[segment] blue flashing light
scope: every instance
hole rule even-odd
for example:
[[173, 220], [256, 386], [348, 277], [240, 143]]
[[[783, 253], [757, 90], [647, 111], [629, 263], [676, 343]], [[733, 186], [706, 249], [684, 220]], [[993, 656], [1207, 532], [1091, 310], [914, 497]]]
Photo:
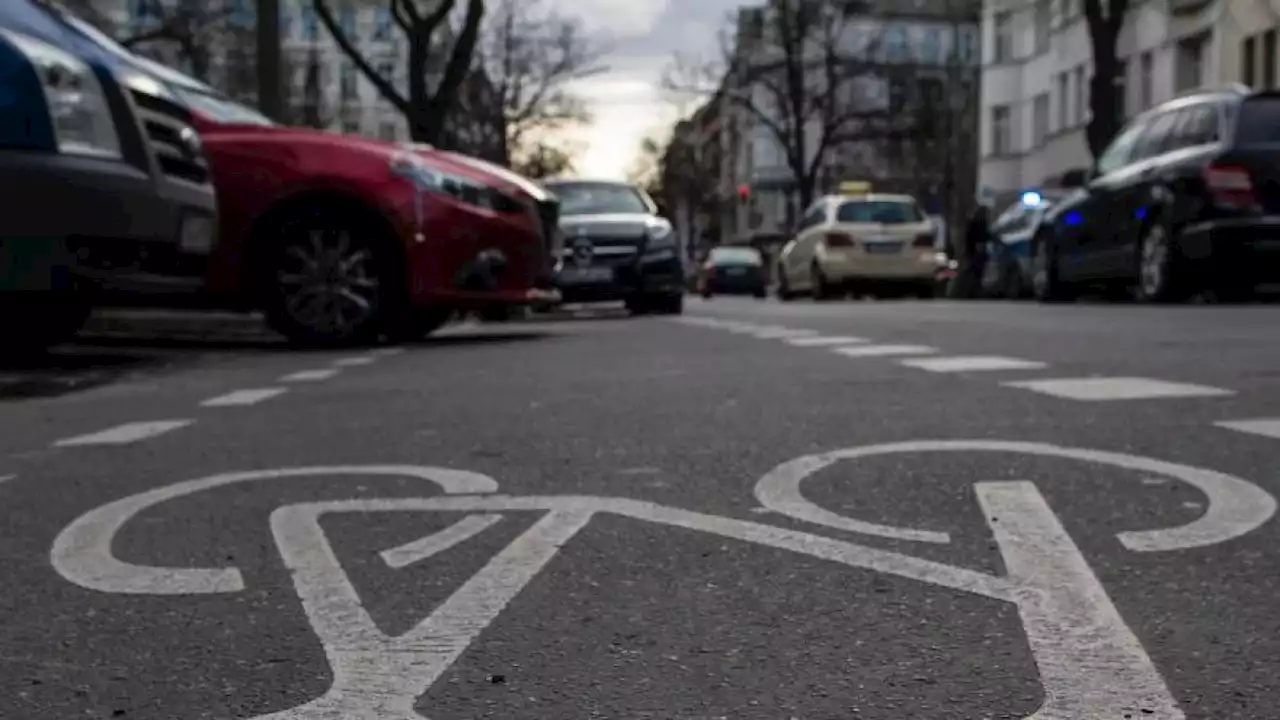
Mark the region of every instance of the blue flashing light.
[[1073, 210], [1067, 213], [1064, 218], [1065, 224], [1069, 226], [1077, 226], [1083, 223], [1083, 216], [1079, 211]]
[[1033, 191], [1026, 191], [1021, 196], [1021, 202], [1024, 206], [1031, 207], [1039, 207], [1043, 202], [1043, 198], [1040, 193]]

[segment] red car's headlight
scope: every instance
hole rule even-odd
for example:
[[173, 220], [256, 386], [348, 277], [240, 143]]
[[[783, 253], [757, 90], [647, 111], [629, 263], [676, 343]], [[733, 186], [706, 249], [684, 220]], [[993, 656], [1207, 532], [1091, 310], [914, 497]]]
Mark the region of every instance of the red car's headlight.
[[524, 207], [520, 202], [499, 190], [476, 180], [448, 172], [429, 164], [414, 154], [404, 153], [393, 159], [390, 169], [393, 175], [406, 179], [420, 190], [447, 195], [462, 202], [498, 212], [509, 213], [524, 212]]

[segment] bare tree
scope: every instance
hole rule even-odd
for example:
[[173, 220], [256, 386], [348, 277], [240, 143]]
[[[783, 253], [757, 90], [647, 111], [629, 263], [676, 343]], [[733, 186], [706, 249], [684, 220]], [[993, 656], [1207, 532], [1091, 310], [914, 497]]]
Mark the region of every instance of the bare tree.
[[590, 120], [585, 102], [571, 91], [571, 83], [598, 73], [606, 69], [599, 63], [607, 50], [586, 35], [579, 21], [563, 17], [541, 0], [500, 0], [486, 24], [479, 47], [478, 59], [485, 75], [493, 87], [497, 106], [489, 109], [497, 116], [491, 119], [502, 126], [504, 139], [503, 156], [508, 159], [525, 151], [524, 145], [530, 142], [532, 151], [540, 150], [542, 142], [530, 139], [532, 134], [563, 129]]
[[878, 35], [859, 31], [855, 20], [863, 9], [860, 3], [833, 3], [810, 0], [774, 0], [765, 7], [744, 11], [737, 17], [737, 32], [725, 45], [723, 59], [702, 66], [678, 60], [665, 81], [670, 91], [708, 96], [718, 90], [727, 102], [745, 112], [755, 123], [769, 131], [782, 149], [800, 207], [807, 206], [814, 198], [829, 149], [864, 137], [875, 137], [882, 121], [888, 116], [886, 109], [865, 102], [869, 88], [878, 81], [876, 54], [879, 43]]
[[141, 0], [135, 7], [140, 16], [151, 21], [128, 28], [115, 28], [106, 13], [104, 0], [67, 0], [67, 7], [115, 38], [124, 46], [132, 50], [158, 49], [171, 51], [178, 62], [186, 66], [196, 78], [205, 81], [209, 81], [214, 49], [224, 44], [227, 35], [239, 30], [233, 10], [229, 3], [204, 0], [178, 0], [168, 3], [158, 0]]
[[424, 9], [418, 0], [379, 0], [387, 3], [395, 24], [405, 36], [408, 45], [407, 92], [397, 87], [393, 80], [380, 74], [340, 26], [326, 0], [311, 0], [319, 18], [342, 51], [377, 89], [407, 120], [413, 140], [432, 144], [441, 137], [459, 88], [470, 72], [485, 10], [484, 0], [468, 0], [461, 28], [453, 42], [442, 76], [433, 88], [429, 81], [430, 65], [435, 43], [452, 30], [449, 22], [458, 0], [437, 0], [430, 9]]
[[1119, 131], [1124, 122], [1124, 64], [1118, 56], [1118, 38], [1131, 4], [1131, 0], [1084, 0], [1083, 7], [1092, 47], [1093, 73], [1090, 83], [1089, 101], [1091, 117], [1086, 129], [1086, 138], [1091, 153], [1096, 159]]
[[511, 164], [514, 171], [532, 179], [541, 179], [564, 175], [574, 171], [574, 159], [572, 154], [564, 148], [545, 141], [538, 141], [516, 154]]

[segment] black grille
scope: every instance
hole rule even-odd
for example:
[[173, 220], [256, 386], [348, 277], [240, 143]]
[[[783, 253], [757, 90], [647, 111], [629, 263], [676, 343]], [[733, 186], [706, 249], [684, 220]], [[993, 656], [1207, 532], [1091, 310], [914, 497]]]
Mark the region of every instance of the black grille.
[[148, 147], [165, 176], [200, 185], [208, 184], [211, 180], [209, 166], [203, 153], [183, 139], [183, 134], [190, 131], [190, 115], [186, 110], [166, 100], [135, 91], [133, 95], [141, 117]]
[[553, 263], [562, 246], [559, 224], [560, 205], [557, 200], [547, 200], [536, 203], [536, 210], [548, 259]]

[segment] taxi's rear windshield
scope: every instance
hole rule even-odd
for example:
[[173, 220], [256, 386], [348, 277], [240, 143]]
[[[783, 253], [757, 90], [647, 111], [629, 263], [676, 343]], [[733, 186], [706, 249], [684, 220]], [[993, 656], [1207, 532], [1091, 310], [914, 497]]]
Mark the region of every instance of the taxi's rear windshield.
[[903, 224], [918, 223], [925, 219], [918, 207], [913, 203], [893, 200], [861, 200], [857, 201], [848, 201], [841, 204], [837, 212], [837, 223], [864, 223]]

